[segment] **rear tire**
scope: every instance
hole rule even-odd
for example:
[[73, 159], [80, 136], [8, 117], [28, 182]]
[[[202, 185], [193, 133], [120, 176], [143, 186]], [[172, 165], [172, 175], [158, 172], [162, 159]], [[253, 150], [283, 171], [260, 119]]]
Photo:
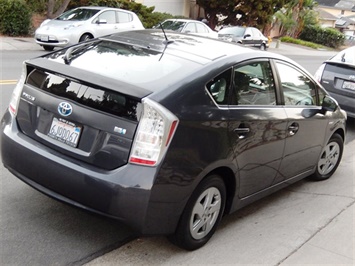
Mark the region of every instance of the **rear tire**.
[[344, 143], [344, 139], [337, 133], [332, 136], [327, 144], [323, 149], [320, 157], [318, 161], [315, 173], [308, 178], [317, 181], [325, 180], [331, 177], [336, 170], [341, 160], [343, 151]]
[[260, 49], [260, 50], [265, 51], [266, 51], [266, 45], [265, 44], [261, 44]]
[[200, 183], [190, 198], [181, 217], [175, 234], [169, 238], [176, 245], [187, 250], [194, 250], [201, 247], [207, 243], [214, 233], [223, 215], [226, 199], [226, 191], [225, 184], [219, 175], [210, 175]]

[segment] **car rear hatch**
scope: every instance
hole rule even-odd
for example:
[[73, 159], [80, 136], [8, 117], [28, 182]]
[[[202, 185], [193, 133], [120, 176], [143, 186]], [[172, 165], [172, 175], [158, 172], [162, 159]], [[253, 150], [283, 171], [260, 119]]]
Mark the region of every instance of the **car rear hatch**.
[[129, 154], [141, 111], [141, 99], [150, 92], [123, 82], [62, 64], [55, 63], [43, 58], [38, 58], [27, 63], [27, 78], [22, 91], [17, 116], [17, 120], [20, 130], [29, 137], [58, 152], [64, 156], [68, 156], [80, 163], [84, 163], [104, 169], [109, 170], [119, 167], [127, 163]]
[[[322, 77], [322, 84], [326, 90], [330, 92], [331, 94], [340, 95], [347, 97], [350, 99], [355, 97], [355, 67], [347, 64], [338, 63], [334, 62], [326, 62]], [[347, 106], [347, 108], [351, 108], [353, 113], [355, 111], [355, 106]]]

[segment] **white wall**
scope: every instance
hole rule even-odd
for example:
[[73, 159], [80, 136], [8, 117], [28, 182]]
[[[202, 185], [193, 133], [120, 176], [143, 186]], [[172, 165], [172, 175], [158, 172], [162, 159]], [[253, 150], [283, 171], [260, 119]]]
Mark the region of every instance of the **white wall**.
[[136, 1], [148, 7], [155, 6], [155, 10], [153, 10], [157, 12], [168, 13], [174, 15], [189, 17], [190, 1], [188, 0], [139, 0], [141, 1]]

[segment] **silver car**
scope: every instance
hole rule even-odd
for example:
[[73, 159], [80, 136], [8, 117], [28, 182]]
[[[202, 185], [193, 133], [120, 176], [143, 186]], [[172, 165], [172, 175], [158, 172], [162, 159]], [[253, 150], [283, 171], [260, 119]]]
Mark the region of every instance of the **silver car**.
[[269, 46], [269, 42], [268, 38], [263, 35], [258, 29], [254, 27], [249, 27], [236, 26], [232, 27], [228, 27], [221, 29], [218, 33], [218, 38], [225, 41], [233, 42], [241, 44], [247, 46], [260, 48], [261, 50], [265, 50], [270, 47]]
[[58, 17], [52, 20], [49, 19], [45, 20], [35, 32], [35, 39], [38, 44], [42, 46], [45, 50], [50, 51], [54, 49], [54, 47], [63, 47], [94, 38], [110, 34], [129, 30], [144, 29], [142, 22], [140, 20], [136, 14], [130, 11], [121, 9], [104, 7], [81, 7], [70, 10], [64, 13]]
[[[212, 38], [218, 38], [218, 33], [210, 28], [210, 27], [203, 22], [197, 20], [187, 19], [168, 19], [161, 23], [161, 26], [166, 30], [170, 30], [178, 32], [196, 35]], [[160, 28], [160, 25], [157, 25], [156, 28]]]

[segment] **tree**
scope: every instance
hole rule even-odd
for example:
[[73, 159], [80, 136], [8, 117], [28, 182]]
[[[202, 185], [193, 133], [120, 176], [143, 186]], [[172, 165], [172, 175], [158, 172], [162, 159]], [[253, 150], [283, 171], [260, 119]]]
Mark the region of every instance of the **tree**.
[[287, 35], [294, 38], [298, 38], [298, 37], [306, 25], [314, 25], [318, 23], [317, 17], [318, 17], [317, 13], [313, 10], [317, 3], [313, 0], [291, 0], [286, 4], [282, 10], [278, 11], [275, 15], [277, 21], [280, 25], [280, 35]]
[[[284, 4], [285, 0], [215, 0], [198, 0], [195, 2], [204, 9], [208, 19], [211, 27], [214, 28], [217, 24], [238, 25], [242, 25], [255, 26], [262, 30], [269, 24], [271, 23], [273, 14], [281, 8]], [[219, 22], [218, 16], [224, 18]]]
[[51, 19], [56, 17], [63, 13], [67, 8], [71, 0], [48, 0], [47, 5], [47, 18], [51, 18]]

